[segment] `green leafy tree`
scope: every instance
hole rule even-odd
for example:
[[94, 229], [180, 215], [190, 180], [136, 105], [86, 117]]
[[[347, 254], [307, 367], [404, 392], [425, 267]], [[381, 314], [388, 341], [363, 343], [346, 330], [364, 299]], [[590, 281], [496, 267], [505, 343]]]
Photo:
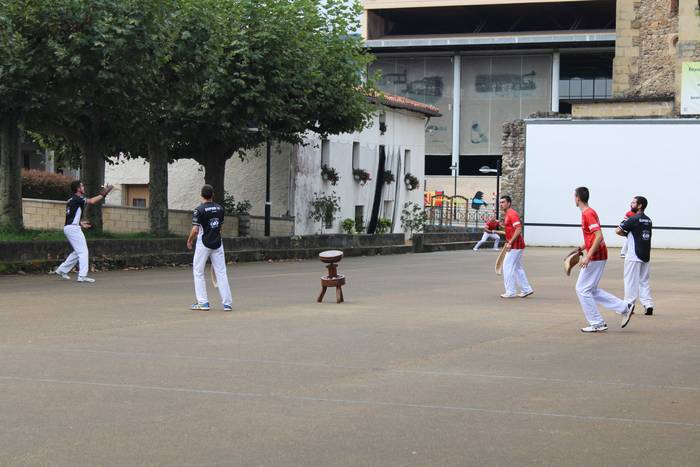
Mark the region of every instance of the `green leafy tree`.
[[245, 158], [245, 150], [271, 139], [296, 143], [301, 142], [304, 132], [311, 131], [321, 134], [352, 132], [367, 125], [373, 109], [366, 96], [374, 89], [372, 84], [364, 81], [362, 75], [370, 60], [359, 38], [347, 33], [357, 28], [358, 4], [348, 5], [343, 0], [294, 0], [248, 0], [237, 2], [212, 2], [211, 7], [223, 25], [215, 30], [223, 36], [217, 42], [224, 45], [218, 51], [218, 60], [210, 80], [202, 90], [202, 99], [193, 112], [190, 128], [183, 135], [180, 146], [176, 150], [178, 157], [192, 157], [205, 167], [205, 181], [213, 186], [219, 200], [223, 195], [225, 161], [237, 154]]
[[[89, 194], [96, 193], [104, 182], [104, 164], [109, 157], [133, 149], [136, 143], [132, 140], [139, 122], [134, 116], [139, 109], [139, 90], [146, 86], [153, 75], [154, 53], [162, 37], [159, 27], [165, 27], [166, 12], [175, 5], [173, 1], [101, 0], [2, 0], [15, 33], [26, 45], [22, 56], [18, 58], [19, 75], [26, 74], [30, 78], [15, 83], [7, 76], [2, 76], [1, 84], [10, 83], [22, 95], [24, 108], [38, 108], [40, 112], [25, 112], [22, 119], [27, 128], [45, 135], [57, 135], [79, 147], [82, 156], [81, 175]], [[93, 205], [87, 212], [96, 230], [102, 229], [101, 205]]]

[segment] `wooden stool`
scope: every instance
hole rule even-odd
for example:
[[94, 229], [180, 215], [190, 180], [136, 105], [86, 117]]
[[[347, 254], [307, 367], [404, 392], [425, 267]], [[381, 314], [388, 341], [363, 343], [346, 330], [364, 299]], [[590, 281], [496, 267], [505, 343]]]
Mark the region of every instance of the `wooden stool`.
[[327, 264], [328, 274], [321, 277], [321, 285], [322, 289], [317, 299], [317, 302], [321, 303], [328, 287], [336, 287], [336, 303], [344, 302], [342, 287], [346, 282], [344, 276], [337, 273], [337, 267], [336, 263], [343, 259], [343, 252], [338, 250], [330, 250], [319, 253], [319, 258], [322, 262]]

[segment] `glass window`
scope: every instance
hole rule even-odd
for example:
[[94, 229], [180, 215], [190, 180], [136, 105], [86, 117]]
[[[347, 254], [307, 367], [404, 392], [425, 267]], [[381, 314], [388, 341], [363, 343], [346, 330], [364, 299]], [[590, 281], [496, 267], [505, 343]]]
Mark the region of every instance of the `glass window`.
[[502, 55], [500, 56], [462, 56], [462, 65], [460, 136], [460, 154], [466, 155], [489, 154], [501, 154], [502, 123], [520, 118], [525, 118], [538, 111], [548, 111], [551, 106], [551, 73], [552, 59], [551, 55]]
[[323, 139], [321, 143], [321, 162], [322, 166], [325, 165], [329, 165], [330, 157], [330, 141], [326, 139]]
[[452, 134], [453, 63], [452, 57], [412, 57], [410, 58], [381, 58], [375, 61], [370, 67], [370, 73], [380, 72], [381, 76], [377, 83], [378, 87], [384, 92], [409, 98], [424, 103], [438, 107], [442, 115], [441, 117], [432, 117], [426, 129], [426, 153], [446, 155], [451, 154]]
[[352, 149], [352, 169], [358, 169], [360, 166], [359, 160], [360, 158], [360, 146], [359, 142], [353, 142]]

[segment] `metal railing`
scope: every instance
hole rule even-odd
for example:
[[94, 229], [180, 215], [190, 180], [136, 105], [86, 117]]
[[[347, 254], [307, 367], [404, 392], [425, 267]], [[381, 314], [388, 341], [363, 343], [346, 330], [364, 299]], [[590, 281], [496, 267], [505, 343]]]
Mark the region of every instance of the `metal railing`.
[[427, 215], [427, 224], [434, 226], [473, 228], [477, 229], [482, 228], [489, 219], [495, 216], [495, 206], [488, 205], [482, 206], [478, 209], [472, 207], [470, 199], [458, 195], [452, 197], [444, 195], [431, 198], [431, 204], [424, 206], [425, 211]]

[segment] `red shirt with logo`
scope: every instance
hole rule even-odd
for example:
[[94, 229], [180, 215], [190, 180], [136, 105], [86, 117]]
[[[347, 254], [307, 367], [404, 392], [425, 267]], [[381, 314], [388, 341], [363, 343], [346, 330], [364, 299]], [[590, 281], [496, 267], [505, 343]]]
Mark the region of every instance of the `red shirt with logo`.
[[489, 220], [486, 224], [486, 228], [491, 231], [496, 230], [497, 230], [499, 226], [499, 222], [496, 220]]
[[[589, 252], [595, 240], [595, 236], [594, 232], [601, 231], [600, 221], [596, 211], [589, 207], [582, 212], [582, 227], [585, 246], [587, 251]], [[593, 261], [607, 260], [608, 257], [607, 252], [607, 248], [604, 240], [602, 240], [597, 251], [590, 259]]]
[[[509, 243], [515, 232], [518, 227], [522, 227], [521, 221], [518, 214], [514, 209], [510, 208], [505, 215], [505, 233], [506, 239]], [[522, 232], [521, 233], [514, 242], [511, 242], [511, 249], [524, 249], [525, 245], [524, 238]]]

